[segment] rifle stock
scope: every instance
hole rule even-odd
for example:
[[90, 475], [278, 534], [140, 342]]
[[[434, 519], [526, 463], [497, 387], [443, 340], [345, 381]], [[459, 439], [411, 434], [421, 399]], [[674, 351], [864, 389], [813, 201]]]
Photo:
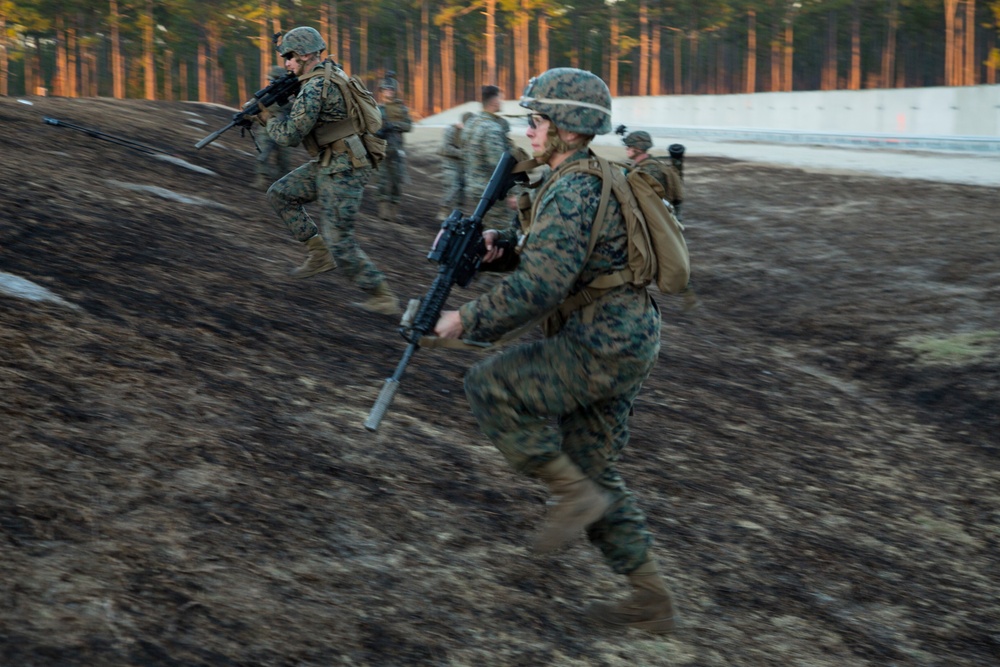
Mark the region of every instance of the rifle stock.
[[400, 381], [407, 366], [420, 345], [421, 338], [432, 332], [438, 320], [453, 286], [466, 287], [479, 269], [486, 251], [482, 226], [484, 216], [496, 202], [504, 198], [517, 180], [527, 180], [527, 176], [513, 173], [516, 160], [511, 153], [505, 152], [501, 157], [472, 215], [464, 217], [458, 209], [454, 210], [442, 224], [440, 232], [428, 255], [429, 260], [439, 264], [437, 275], [410, 322], [404, 321], [399, 331], [408, 344], [392, 376], [386, 379], [378, 397], [364, 424], [366, 429], [373, 432], [377, 430], [398, 391]]

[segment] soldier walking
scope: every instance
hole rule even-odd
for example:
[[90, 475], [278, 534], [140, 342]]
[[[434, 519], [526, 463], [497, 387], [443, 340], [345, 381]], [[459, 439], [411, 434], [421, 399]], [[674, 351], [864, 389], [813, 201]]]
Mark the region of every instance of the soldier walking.
[[403, 133], [412, 131], [412, 121], [407, 106], [397, 97], [398, 89], [397, 80], [388, 74], [378, 83], [379, 106], [383, 119], [383, 124], [377, 135], [387, 141], [386, 156], [377, 171], [379, 217], [385, 220], [396, 221], [399, 213], [398, 208], [403, 186], [407, 183], [406, 162]]
[[444, 220], [455, 208], [461, 208], [464, 204], [465, 182], [463, 158], [463, 132], [469, 119], [473, 116], [472, 112], [464, 112], [459, 121], [449, 126], [445, 131], [439, 153], [443, 160], [443, 168], [446, 190], [439, 216]]
[[[398, 301], [390, 290], [385, 277], [359, 246], [354, 234], [354, 222], [361, 204], [364, 188], [372, 172], [371, 161], [348, 116], [348, 105], [338, 85], [328, 82], [333, 77], [347, 77], [331, 58], [322, 58], [327, 46], [319, 32], [310, 27], [298, 27], [285, 34], [278, 47], [287, 71], [305, 79], [287, 117], [281, 117], [277, 108], [263, 109], [258, 119], [266, 125], [267, 132], [279, 146], [305, 145], [313, 158], [274, 183], [267, 191], [268, 200], [295, 238], [305, 244], [309, 254], [304, 264], [291, 272], [294, 277], [306, 278], [341, 266], [345, 274], [371, 296], [359, 306], [377, 313], [394, 314], [398, 312]], [[305, 211], [304, 204], [318, 202], [319, 213], [317, 222]]]
[[[256, 134], [255, 138], [259, 152], [256, 163], [256, 178], [254, 184], [256, 188], [266, 191], [273, 182], [291, 170], [291, 148], [278, 145], [265, 130]], [[271, 68], [268, 74], [268, 83], [273, 83], [286, 76], [287, 72], [284, 67], [276, 66]], [[282, 114], [286, 116], [291, 107], [291, 101], [280, 107]]]
[[673, 163], [673, 157], [670, 162], [663, 159], [651, 156], [649, 152], [653, 146], [651, 136], [646, 131], [636, 131], [628, 134], [623, 141], [626, 147], [626, 154], [630, 161], [629, 171], [641, 171], [652, 176], [660, 186], [661, 190], [656, 191], [660, 196], [671, 204], [679, 217], [684, 195], [682, 174]]
[[[504, 98], [502, 90], [494, 85], [485, 85], [481, 89], [482, 111], [468, 120], [463, 133], [463, 163], [466, 189], [477, 196], [484, 191], [504, 151], [515, 151], [514, 143], [508, 135], [510, 128], [508, 121], [499, 115]], [[509, 224], [512, 217], [512, 211], [499, 202], [487, 214], [483, 221], [484, 227]]]
[[594, 298], [578, 298], [595, 278], [620, 276], [628, 266], [628, 238], [620, 204], [612, 195], [607, 201], [603, 220], [595, 223], [602, 201], [602, 178], [573, 170], [573, 166], [594, 157], [588, 146], [595, 135], [610, 132], [611, 98], [607, 85], [590, 71], [557, 67], [531, 80], [519, 104], [531, 111], [527, 133], [536, 160], [552, 168], [520, 225], [485, 231], [486, 262], [502, 262], [504, 252], [496, 241], [512, 242], [524, 235], [519, 260], [503, 280], [456, 311], [443, 311], [434, 331], [439, 337], [491, 341], [541, 318], [545, 338], [509, 347], [472, 367], [465, 376], [465, 391], [478, 425], [516, 471], [543, 481], [558, 499], [534, 545], [543, 554], [565, 546], [584, 531], [614, 572], [627, 576], [633, 594], [622, 602], [594, 604], [587, 612], [591, 618], [618, 628], [635, 627], [658, 633], [671, 632], [675, 624], [672, 596], [659, 573], [651, 552], [652, 538], [645, 517], [615, 466], [629, 438], [628, 418], [633, 402], [655, 364], [660, 348], [660, 314], [646, 289], [621, 280]]

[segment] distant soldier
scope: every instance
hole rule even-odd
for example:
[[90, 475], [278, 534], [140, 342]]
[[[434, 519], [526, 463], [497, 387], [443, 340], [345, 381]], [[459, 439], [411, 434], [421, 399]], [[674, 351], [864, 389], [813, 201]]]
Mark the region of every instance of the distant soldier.
[[473, 116], [473, 112], [464, 112], [459, 121], [449, 126], [445, 131], [439, 154], [443, 157], [444, 177], [447, 189], [442, 206], [441, 215], [442, 219], [448, 216], [453, 209], [463, 207], [464, 200], [465, 181], [463, 163], [463, 131], [469, 119]]
[[[641, 171], [650, 175], [661, 185], [662, 192], [658, 191], [661, 197], [672, 204], [679, 218], [684, 193], [683, 186], [683, 176], [675, 164], [675, 160], [680, 159], [672, 156], [666, 159], [651, 156], [648, 151], [652, 148], [653, 144], [650, 134], [644, 131], [636, 131], [628, 134], [624, 139], [627, 155], [631, 162], [630, 171], [635, 170]], [[683, 156], [683, 147], [680, 154]]]
[[379, 108], [382, 114], [383, 124], [377, 135], [387, 141], [386, 156], [377, 171], [379, 218], [396, 221], [398, 214], [398, 207], [403, 187], [407, 180], [403, 133], [412, 131], [412, 121], [407, 106], [397, 97], [398, 83], [390, 71], [378, 84]]
[[[501, 89], [494, 85], [485, 85], [481, 89], [482, 111], [469, 120], [463, 133], [463, 160], [466, 189], [477, 196], [484, 191], [500, 158], [505, 151], [518, 152], [509, 136], [510, 126], [507, 120], [498, 115], [502, 107], [504, 97]], [[484, 228], [505, 225], [511, 221], [512, 211], [501, 205], [494, 205], [486, 215], [483, 222]]]
[[[365, 144], [353, 133], [343, 136], [344, 124], [349, 118], [348, 102], [333, 78], [345, 79], [346, 75], [332, 59], [322, 56], [328, 47], [319, 32], [310, 27], [296, 27], [284, 35], [277, 49], [287, 69], [304, 80], [286, 118], [272, 108], [264, 108], [257, 119], [266, 124], [267, 133], [283, 146], [304, 145], [314, 157], [274, 183], [267, 191], [268, 201], [296, 239], [304, 244], [308, 252], [306, 262], [291, 273], [294, 277], [305, 278], [340, 267], [342, 272], [370, 297], [359, 306], [373, 312], [385, 314], [398, 314], [398, 301], [388, 286], [386, 278], [361, 248], [355, 237], [354, 223], [372, 168]], [[304, 205], [314, 202], [319, 210], [315, 221], [306, 211]]]
[[[257, 158], [255, 187], [262, 190], [266, 190], [275, 181], [291, 170], [291, 151], [289, 147], [278, 145], [265, 131], [256, 133], [255, 137], [259, 151]], [[287, 72], [283, 67], [275, 66], [269, 70], [268, 77], [269, 83], [273, 83], [285, 76]], [[286, 116], [291, 107], [291, 100], [280, 108]]]

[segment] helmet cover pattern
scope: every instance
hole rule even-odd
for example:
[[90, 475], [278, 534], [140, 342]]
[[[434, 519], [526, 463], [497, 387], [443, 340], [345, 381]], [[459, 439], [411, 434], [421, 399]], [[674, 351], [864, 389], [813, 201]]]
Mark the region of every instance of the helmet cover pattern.
[[286, 57], [291, 53], [302, 56], [326, 50], [327, 46], [325, 41], [316, 29], [309, 27], [298, 27], [291, 30], [283, 36], [277, 50], [282, 57]]
[[647, 151], [652, 148], [653, 144], [650, 134], [644, 131], [630, 132], [624, 139], [623, 142], [626, 147], [634, 148], [643, 151]]
[[586, 135], [606, 134], [611, 131], [611, 94], [604, 81], [591, 72], [575, 68], [564, 67], [551, 69], [530, 80], [520, 100], [520, 106], [549, 117], [555, 126], [568, 131]]

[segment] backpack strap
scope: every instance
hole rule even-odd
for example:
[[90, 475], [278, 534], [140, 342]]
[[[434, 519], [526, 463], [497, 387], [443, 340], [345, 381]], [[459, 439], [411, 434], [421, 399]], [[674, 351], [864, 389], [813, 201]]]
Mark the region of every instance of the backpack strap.
[[352, 120], [351, 107], [355, 102], [339, 69], [335, 70], [335, 63], [328, 58], [323, 64], [323, 70], [317, 69], [299, 78], [302, 83], [322, 75], [323, 79], [321, 95], [321, 104], [328, 98], [332, 85], [337, 85], [344, 100], [347, 117], [339, 121], [329, 122], [318, 122], [311, 132], [303, 139], [303, 145], [312, 156], [317, 159], [321, 166], [328, 166], [333, 155], [346, 152], [351, 158], [353, 168], [357, 168], [368, 165], [367, 152], [357, 133]]

